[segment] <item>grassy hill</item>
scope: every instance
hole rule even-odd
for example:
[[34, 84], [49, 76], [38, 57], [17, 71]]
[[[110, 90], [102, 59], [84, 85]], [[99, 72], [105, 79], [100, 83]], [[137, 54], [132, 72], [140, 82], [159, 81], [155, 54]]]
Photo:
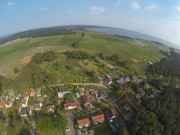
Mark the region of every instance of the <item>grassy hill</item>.
[[[158, 51], [162, 50], [169, 52], [169, 48], [165, 46], [159, 45], [153, 42], [145, 41], [146, 46], [141, 46], [135, 44], [133, 39], [129, 38], [112, 35], [97, 32], [77, 30], [72, 30], [75, 31], [70, 34], [65, 33], [65, 34], [61, 33], [60, 35], [47, 36], [43, 37], [22, 38], [0, 45], [0, 74], [9, 77], [13, 77], [13, 69], [15, 66], [21, 68], [25, 64], [29, 62], [34, 54], [38, 52], [43, 52], [49, 50], [53, 50], [59, 52], [63, 52], [69, 50], [83, 50], [87, 51], [91, 53], [98, 53], [102, 52], [106, 56], [111, 56], [116, 53], [120, 54], [125, 59], [133, 59], [137, 62], [141, 62], [145, 59], [153, 62], [161, 58], [166, 57]], [[78, 42], [77, 48], [74, 48], [71, 46], [73, 42]], [[85, 36], [82, 36], [82, 32], [84, 32]], [[135, 65], [137, 69], [137, 64], [135, 64]]]

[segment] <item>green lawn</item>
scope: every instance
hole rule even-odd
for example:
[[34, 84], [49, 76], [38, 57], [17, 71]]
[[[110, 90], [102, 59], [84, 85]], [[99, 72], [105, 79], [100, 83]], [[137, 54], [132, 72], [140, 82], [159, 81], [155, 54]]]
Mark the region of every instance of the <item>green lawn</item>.
[[94, 131], [95, 131], [95, 135], [112, 135], [113, 134], [109, 125], [109, 123], [104, 123], [104, 124], [100, 126], [95, 128]]

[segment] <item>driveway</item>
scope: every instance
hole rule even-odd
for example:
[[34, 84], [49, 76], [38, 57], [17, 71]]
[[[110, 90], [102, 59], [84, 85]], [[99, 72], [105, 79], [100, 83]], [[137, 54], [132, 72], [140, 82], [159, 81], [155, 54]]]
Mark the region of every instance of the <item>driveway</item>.
[[71, 131], [67, 131], [66, 134], [67, 135], [74, 135], [75, 133], [74, 125], [74, 121], [76, 117], [76, 114], [75, 113], [71, 113], [69, 114], [63, 114], [62, 116], [66, 117], [68, 121], [67, 128], [71, 129], [69, 130]]

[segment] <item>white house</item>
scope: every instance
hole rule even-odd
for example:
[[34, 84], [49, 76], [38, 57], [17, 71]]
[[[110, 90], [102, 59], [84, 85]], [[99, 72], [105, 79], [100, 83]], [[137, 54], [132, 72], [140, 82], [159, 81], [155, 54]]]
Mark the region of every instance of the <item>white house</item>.
[[28, 97], [24, 97], [22, 100], [22, 107], [26, 107], [28, 102], [29, 97], [27, 96]]
[[65, 91], [63, 92], [58, 92], [58, 98], [64, 98], [67, 93], [71, 93], [69, 91]]

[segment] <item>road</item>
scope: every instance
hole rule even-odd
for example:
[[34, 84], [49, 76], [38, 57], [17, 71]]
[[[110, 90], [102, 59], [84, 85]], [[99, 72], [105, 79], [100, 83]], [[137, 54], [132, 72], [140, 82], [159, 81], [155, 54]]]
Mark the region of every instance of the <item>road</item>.
[[68, 122], [67, 127], [68, 129], [69, 127], [70, 131], [68, 131], [67, 130], [66, 135], [74, 135], [75, 133], [74, 125], [74, 121], [76, 117], [76, 114], [74, 113], [70, 113], [68, 114], [63, 114], [62, 116], [67, 118]]
[[[101, 87], [107, 88], [108, 87], [104, 85], [102, 81], [99, 83], [65, 83], [68, 84], [77, 85], [81, 85], [90, 86], [91, 85]], [[58, 84], [56, 85], [49, 85], [50, 87], [54, 86], [58, 86], [63, 84]]]

